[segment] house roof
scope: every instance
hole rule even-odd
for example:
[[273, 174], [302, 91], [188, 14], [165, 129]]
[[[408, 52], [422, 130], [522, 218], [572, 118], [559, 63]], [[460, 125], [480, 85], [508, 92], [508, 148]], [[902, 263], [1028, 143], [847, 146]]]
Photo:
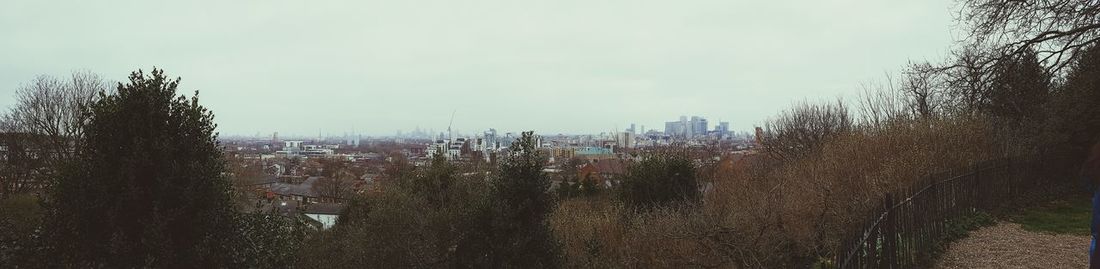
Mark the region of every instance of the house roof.
[[574, 149], [574, 155], [609, 155], [614, 153], [610, 149], [597, 147], [585, 147], [581, 148]]
[[317, 203], [313, 204], [310, 204], [302, 211], [307, 214], [318, 214], [337, 215], [341, 213], [346, 207], [346, 206], [342, 204], [332, 203]]
[[321, 177], [309, 177], [300, 184], [276, 183], [272, 184], [271, 191], [277, 194], [282, 195], [295, 196], [316, 197], [318, 196], [312, 187]]
[[599, 173], [612, 174], [626, 174], [626, 162], [620, 159], [607, 159], [609, 160], [604, 160], [593, 163], [594, 167]]
[[285, 216], [293, 216], [298, 212], [299, 202], [292, 200], [277, 200], [265, 205], [257, 211], [260, 212], [270, 212], [278, 214]]
[[578, 169], [578, 178], [585, 179], [591, 175], [592, 174], [598, 174], [595, 176], [598, 176], [599, 172], [597, 168], [593, 164], [589, 163], [582, 166]]
[[265, 175], [257, 177], [253, 177], [245, 179], [245, 184], [249, 186], [262, 185], [277, 183], [278, 181], [278, 176], [270, 175]]

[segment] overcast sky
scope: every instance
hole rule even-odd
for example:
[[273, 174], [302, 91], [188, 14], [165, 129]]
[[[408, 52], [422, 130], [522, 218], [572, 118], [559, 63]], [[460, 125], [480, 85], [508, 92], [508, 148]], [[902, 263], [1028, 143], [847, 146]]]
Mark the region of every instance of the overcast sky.
[[879, 79], [911, 60], [943, 58], [954, 40], [953, 0], [891, 1], [878, 0], [718, 1], [565, 0], [529, 1], [512, 0], [366, 1], [92, 1], [0, 0], [0, 107], [11, 107], [16, 89], [40, 74], [64, 76], [75, 70], [90, 70], [113, 80], [123, 80], [130, 71], [157, 67], [182, 78], [181, 94], [200, 90], [200, 102], [214, 111], [222, 135], [269, 135], [277, 130], [282, 135], [341, 134], [353, 130], [372, 135], [387, 135], [416, 128], [445, 130], [453, 110], [455, 130], [470, 132], [492, 128], [509, 131], [533, 129], [541, 133], [596, 133], [627, 128], [631, 122], [657, 129], [682, 115], [701, 115], [714, 123], [728, 120], [735, 131], [747, 131], [796, 101], [842, 98], [854, 101], [861, 83]]

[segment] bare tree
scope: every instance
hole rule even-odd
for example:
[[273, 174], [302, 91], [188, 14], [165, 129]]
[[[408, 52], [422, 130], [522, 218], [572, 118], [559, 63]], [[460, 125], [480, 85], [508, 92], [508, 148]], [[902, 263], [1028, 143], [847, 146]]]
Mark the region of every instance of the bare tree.
[[900, 89], [905, 97], [913, 114], [922, 119], [928, 119], [933, 117], [941, 110], [943, 101], [942, 91], [941, 68], [935, 66], [927, 62], [911, 63], [903, 74], [905, 76]]
[[353, 186], [353, 177], [348, 171], [342, 171], [331, 177], [322, 177], [312, 186], [314, 191], [321, 197], [323, 201], [330, 201], [339, 202], [349, 198], [354, 193]]
[[1093, 44], [1100, 43], [1100, 1], [1092, 0], [960, 0], [962, 11], [956, 19], [970, 27], [970, 35], [967, 39], [970, 43], [994, 46], [999, 58], [1027, 53], [1029, 49], [1035, 49], [1041, 61], [1049, 64], [1049, 68], [1056, 73], [1069, 64], [1073, 58], [1077, 57], [1083, 49]]
[[887, 75], [885, 82], [879, 83], [869, 83], [861, 85], [863, 92], [860, 102], [860, 122], [862, 126], [873, 127], [880, 127], [890, 122], [900, 120], [910, 119], [912, 114], [908, 111], [906, 101], [898, 93], [899, 91], [891, 76]]
[[16, 104], [5, 117], [9, 127], [7, 131], [34, 135], [43, 139], [37, 146], [42, 148], [54, 160], [65, 159], [72, 156], [73, 143], [83, 135], [84, 108], [96, 99], [98, 93], [107, 91], [108, 86], [98, 75], [87, 72], [74, 72], [67, 81], [44, 75], [38, 77], [29, 84], [25, 85], [17, 91]]
[[994, 65], [987, 60], [991, 57], [989, 51], [975, 46], [969, 46], [953, 53], [954, 62], [943, 68], [945, 92], [949, 101], [951, 112], [961, 115], [971, 115], [977, 113], [988, 101], [988, 94], [991, 77], [990, 67]]
[[839, 100], [834, 104], [828, 104], [818, 105], [806, 103], [795, 105], [792, 109], [782, 112], [775, 118], [769, 121], [765, 126], [766, 131], [763, 140], [764, 150], [772, 157], [785, 160], [797, 159], [820, 148], [828, 139], [852, 130], [853, 124], [846, 106]]
[[410, 163], [405, 155], [397, 151], [392, 151], [386, 154], [386, 160], [382, 167], [382, 175], [385, 180], [396, 180], [406, 173], [414, 169], [414, 165]]
[[[97, 94], [108, 89], [107, 84], [99, 76], [89, 72], [73, 72], [69, 78], [64, 80], [44, 75], [38, 77], [30, 83], [23, 85], [16, 93], [16, 103], [2, 118], [0, 126], [7, 137], [3, 142], [7, 156], [4, 166], [6, 171], [31, 171], [24, 173], [13, 173], [22, 175], [20, 179], [9, 178], [0, 180], [7, 185], [34, 186], [46, 183], [46, 179], [55, 172], [61, 163], [73, 157], [75, 145], [83, 135], [84, 112], [86, 107], [97, 98]], [[10, 158], [22, 158], [18, 162]], [[37, 167], [14, 167], [32, 165]], [[8, 190], [17, 189], [9, 186]]]

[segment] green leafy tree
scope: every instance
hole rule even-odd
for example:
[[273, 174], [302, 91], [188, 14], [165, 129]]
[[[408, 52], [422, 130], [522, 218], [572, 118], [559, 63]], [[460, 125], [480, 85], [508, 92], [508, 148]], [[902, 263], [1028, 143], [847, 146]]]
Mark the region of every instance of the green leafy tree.
[[695, 169], [691, 161], [682, 154], [674, 153], [655, 153], [639, 162], [631, 165], [622, 182], [620, 197], [625, 203], [633, 208], [645, 210], [677, 203], [691, 203], [698, 202], [701, 196], [697, 182]]
[[335, 227], [311, 239], [303, 252], [304, 256], [298, 266], [306, 268], [435, 268], [458, 267], [457, 254], [460, 240], [480, 235], [475, 225], [485, 206], [487, 187], [483, 178], [461, 176], [455, 166], [440, 155], [435, 156], [429, 165], [400, 173], [400, 178], [385, 183], [381, 192], [368, 194], [351, 202]]
[[1050, 92], [1051, 76], [1041, 64], [1035, 53], [1028, 53], [1019, 55], [1005, 60], [994, 67], [992, 83], [988, 93], [989, 97], [988, 111], [995, 117], [1011, 125], [1015, 125], [1026, 119], [1035, 119], [1042, 114], [1042, 109], [1049, 97]]
[[277, 214], [261, 213], [248, 213], [236, 215], [237, 224], [234, 231], [236, 240], [231, 241], [233, 245], [232, 254], [233, 258], [232, 264], [239, 267], [256, 268], [290, 268], [297, 264], [301, 255], [300, 250], [310, 235], [311, 229], [304, 216], [294, 216], [288, 217]]
[[562, 178], [574, 181], [578, 180], [577, 175], [580, 167], [588, 162], [578, 157], [573, 157], [565, 161], [561, 166], [561, 172]]
[[524, 132], [519, 140], [513, 143], [503, 159], [497, 172], [490, 182], [491, 194], [489, 205], [475, 221], [479, 222], [480, 234], [466, 238], [458, 244], [459, 267], [482, 268], [552, 268], [560, 266], [561, 254], [560, 247], [554, 237], [548, 222], [549, 215], [556, 206], [556, 201], [549, 191], [550, 183], [549, 176], [543, 172], [545, 159], [538, 150], [533, 132]]
[[1100, 133], [1100, 44], [1091, 47], [1080, 56], [1068, 74], [1064, 85], [1060, 91], [1055, 94], [1052, 103], [1054, 133], [1063, 135], [1060, 144], [1078, 152], [1083, 153], [1091, 145], [1096, 142]]
[[555, 191], [560, 199], [564, 199], [569, 198], [576, 196], [581, 193], [581, 183], [577, 182], [574, 182], [570, 180], [564, 180], [556, 187]]
[[587, 180], [582, 180], [580, 184], [579, 189], [585, 196], [593, 196], [599, 194], [600, 190], [599, 182], [595, 180], [585, 179]]
[[0, 200], [0, 222], [0, 265], [29, 265], [40, 264], [40, 260], [49, 258], [41, 254], [42, 246], [40, 228], [42, 224], [44, 211], [37, 196], [28, 194], [19, 194]]
[[399, 183], [404, 184], [406, 190], [425, 198], [431, 207], [439, 208], [451, 202], [453, 194], [451, 190], [457, 180], [456, 169], [455, 165], [445, 159], [442, 151], [437, 151], [435, 155], [433, 156], [428, 168], [419, 170], [417, 174], [413, 176], [408, 176], [406, 180], [403, 180]]
[[119, 84], [116, 94], [101, 93], [99, 99], [90, 106], [90, 113], [84, 125], [83, 143], [79, 145], [75, 162], [65, 168], [54, 189], [49, 226], [52, 245], [57, 252], [56, 259], [64, 267], [98, 267], [121, 268], [146, 267], [224, 267], [232, 264], [229, 248], [234, 233], [235, 221], [230, 204], [230, 190], [221, 150], [217, 142], [212, 113], [198, 103], [197, 93], [189, 99], [175, 94], [180, 79], [168, 79], [162, 70], [155, 69], [149, 74], [139, 71], [131, 73], [128, 84]]

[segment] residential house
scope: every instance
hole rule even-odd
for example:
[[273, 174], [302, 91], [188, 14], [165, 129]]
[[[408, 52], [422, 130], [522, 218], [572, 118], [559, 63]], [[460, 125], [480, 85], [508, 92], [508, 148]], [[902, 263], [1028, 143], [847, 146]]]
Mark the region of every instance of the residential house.
[[313, 203], [318, 202], [319, 196], [312, 186], [322, 177], [313, 177], [309, 177], [299, 184], [283, 183], [273, 183], [269, 190], [270, 195], [281, 200], [286, 200], [295, 201], [303, 203]]
[[601, 183], [608, 187], [612, 186], [622, 176], [626, 174], [627, 170], [627, 162], [620, 159], [605, 159], [587, 163], [578, 169], [578, 178], [581, 180], [593, 180]]
[[303, 214], [311, 219], [320, 223], [320, 227], [322, 230], [331, 228], [335, 225], [341, 212], [347, 207], [345, 205], [336, 203], [316, 203], [314, 204], [310, 204], [304, 207], [302, 211]]

